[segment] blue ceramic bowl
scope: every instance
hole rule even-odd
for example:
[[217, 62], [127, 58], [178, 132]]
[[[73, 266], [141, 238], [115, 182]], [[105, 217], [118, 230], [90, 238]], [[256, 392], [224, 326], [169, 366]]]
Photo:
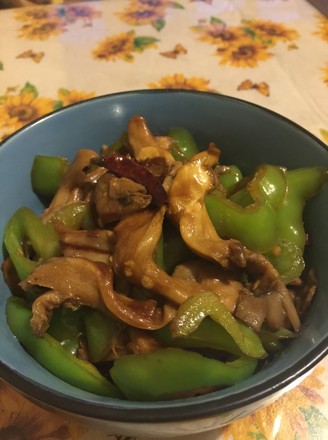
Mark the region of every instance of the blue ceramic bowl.
[[[328, 165], [328, 153], [322, 142], [296, 124], [270, 111], [244, 101], [213, 94], [184, 91], [154, 91], [149, 90], [109, 95], [89, 100], [66, 108], [43, 118], [22, 129], [6, 140], [0, 147], [0, 236], [2, 237], [5, 224], [16, 209], [24, 205], [40, 213], [42, 208], [38, 198], [32, 192], [30, 182], [30, 170], [34, 156], [38, 154], [63, 155], [72, 159], [79, 148], [91, 148], [99, 151], [100, 147], [115, 140], [125, 128], [130, 117], [136, 114], [144, 115], [154, 133], [163, 133], [172, 126], [181, 126], [191, 130], [200, 145], [207, 146], [210, 141], [215, 141], [222, 151], [222, 163], [234, 163], [239, 165], [245, 173], [252, 171], [258, 164], [267, 163], [282, 165], [292, 169], [303, 166]], [[159, 437], [196, 433], [221, 426], [260, 408], [274, 399], [304, 377], [328, 352], [328, 230], [327, 226], [328, 210], [328, 188], [326, 184], [325, 189], [306, 206], [305, 221], [307, 230], [311, 236], [311, 246], [307, 254], [307, 263], [316, 268], [319, 288], [312, 306], [303, 324], [301, 334], [267, 366], [252, 377], [234, 386], [202, 396], [171, 401], [148, 403], [122, 401], [97, 396], [73, 387], [50, 374], [24, 351], [7, 327], [5, 312], [5, 302], [10, 293], [4, 282], [0, 279], [0, 367], [1, 377], [39, 404], [76, 415], [82, 420], [116, 433]]]

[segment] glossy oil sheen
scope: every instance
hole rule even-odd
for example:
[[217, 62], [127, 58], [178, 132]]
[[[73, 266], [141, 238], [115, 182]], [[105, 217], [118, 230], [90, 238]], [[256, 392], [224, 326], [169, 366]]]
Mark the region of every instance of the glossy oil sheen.
[[[213, 140], [222, 151], [221, 163], [236, 164], [247, 174], [260, 164], [269, 163], [294, 168], [305, 166], [328, 165], [328, 154], [323, 143], [297, 125], [274, 113], [240, 100], [213, 94], [183, 91], [148, 91], [130, 92], [100, 97], [68, 107], [42, 119], [21, 130], [4, 142], [0, 148], [0, 234], [2, 239], [4, 226], [14, 211], [21, 206], [27, 206], [40, 213], [43, 207], [31, 190], [30, 171], [35, 154], [62, 155], [72, 159], [79, 148], [90, 148], [98, 151], [103, 144], [109, 144], [117, 139], [126, 126], [131, 116], [138, 114], [144, 116], [155, 134], [164, 134], [171, 127], [180, 126], [189, 129], [204, 149]], [[208, 395], [168, 402], [147, 403], [119, 401], [93, 395], [73, 387], [52, 376], [25, 353], [8, 329], [5, 316], [5, 302], [9, 292], [1, 278], [0, 285], [0, 372], [2, 377], [40, 403], [49, 405], [97, 420], [122, 422], [127, 426], [134, 422], [134, 431], [147, 436], [159, 422], [164, 422], [168, 432], [173, 429], [175, 421], [186, 423], [187, 431], [196, 432], [192, 427], [197, 419], [204, 417], [208, 420], [220, 420], [220, 415], [230, 411], [236, 417], [244, 415], [253, 408], [257, 408], [305, 374], [327, 353], [328, 327], [327, 311], [328, 307], [328, 189], [327, 185], [320, 195], [308, 204], [305, 214], [306, 226], [311, 238], [311, 247], [307, 255], [308, 264], [316, 268], [319, 281], [319, 288], [313, 305], [303, 325], [301, 333], [280, 355], [264, 369], [238, 385]], [[225, 423], [223, 417], [221, 421], [213, 422], [213, 427]], [[135, 427], [141, 422], [145, 423], [140, 431]]]

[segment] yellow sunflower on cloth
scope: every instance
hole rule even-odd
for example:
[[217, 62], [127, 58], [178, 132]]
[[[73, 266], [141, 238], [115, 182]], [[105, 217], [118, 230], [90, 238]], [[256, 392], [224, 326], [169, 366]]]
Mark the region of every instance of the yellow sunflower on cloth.
[[175, 73], [175, 74], [162, 77], [158, 82], [152, 82], [147, 85], [151, 88], [160, 89], [179, 89], [201, 91], [214, 92], [216, 91], [208, 87], [210, 81], [204, 78], [200, 77], [185, 77], [184, 74], [179, 73]]
[[299, 34], [295, 29], [291, 28], [284, 24], [266, 20], [242, 20], [240, 25], [230, 26], [218, 17], [211, 16], [207, 21], [201, 21], [198, 25], [190, 27], [192, 31], [198, 34], [198, 40], [209, 43], [216, 46], [215, 55], [220, 57], [219, 65], [226, 65], [241, 68], [252, 68], [257, 67], [259, 63], [270, 59], [274, 54], [269, 50], [279, 42], [285, 43], [289, 43], [299, 38]]
[[11, 133], [19, 129], [25, 125], [42, 116], [53, 111], [55, 103], [54, 99], [35, 96], [35, 94], [27, 90], [18, 94], [6, 97], [0, 105], [0, 128], [10, 133]]
[[328, 18], [327, 18], [323, 15], [319, 14], [317, 20], [318, 24], [317, 28], [313, 33], [313, 34], [318, 36], [324, 41], [328, 42]]
[[17, 86], [7, 89], [4, 95], [0, 97], [0, 140], [3, 140], [12, 133], [35, 120], [60, 108], [69, 105], [94, 97], [96, 93], [92, 92], [81, 91], [74, 89], [70, 90], [63, 88], [58, 89], [57, 94], [57, 98], [40, 97], [36, 86], [31, 83], [27, 82], [20, 91]]
[[93, 57], [98, 60], [111, 61], [122, 60], [128, 62], [132, 62], [134, 59], [134, 52], [142, 52], [148, 48], [155, 48], [157, 40], [156, 38], [147, 36], [137, 36], [134, 30], [126, 32], [124, 32], [111, 36], [109, 36], [100, 42], [99, 42], [97, 47], [92, 52]]
[[61, 102], [63, 106], [67, 106], [73, 104], [95, 97], [95, 93], [93, 92], [87, 92], [75, 90], [76, 89], [70, 90], [63, 88], [59, 89], [57, 94], [58, 96], [59, 101]]
[[264, 61], [272, 57], [272, 53], [268, 52], [267, 48], [264, 44], [259, 41], [246, 37], [246, 38], [226, 47], [218, 47], [216, 53], [216, 54], [220, 56], [220, 65], [227, 65], [244, 68], [247, 67], [253, 68], [257, 66], [260, 61]]
[[159, 31], [165, 26], [165, 19], [166, 9], [169, 8], [184, 9], [184, 7], [178, 2], [170, 0], [130, 0], [126, 6], [120, 11], [115, 14], [120, 20], [130, 25], [135, 26], [145, 25], [149, 24]]
[[274, 45], [280, 41], [285, 43], [293, 41], [299, 38], [299, 34], [297, 30], [288, 27], [283, 23], [274, 22], [269, 20], [263, 20], [254, 19], [250, 20], [243, 20], [244, 31], [252, 35], [256, 38], [269, 45]]

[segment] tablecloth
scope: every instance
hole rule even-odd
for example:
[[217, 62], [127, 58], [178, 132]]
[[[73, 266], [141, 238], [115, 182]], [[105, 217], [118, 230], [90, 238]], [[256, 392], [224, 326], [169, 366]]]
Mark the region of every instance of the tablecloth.
[[[237, 97], [260, 105], [275, 111], [296, 122], [322, 140], [328, 143], [328, 19], [304, 0], [116, 0], [85, 2], [67, 2], [44, 0], [0, 0], [0, 139], [3, 139], [34, 119], [67, 105], [96, 96], [120, 91], [155, 88], [183, 89], [206, 91]], [[198, 440], [315, 440], [328, 438], [328, 359], [324, 359], [302, 383], [262, 410], [215, 432], [192, 437]], [[76, 439], [124, 439], [107, 432], [96, 432], [68, 418], [50, 413], [30, 402], [4, 382], [0, 382], [0, 439], [57, 440]]]

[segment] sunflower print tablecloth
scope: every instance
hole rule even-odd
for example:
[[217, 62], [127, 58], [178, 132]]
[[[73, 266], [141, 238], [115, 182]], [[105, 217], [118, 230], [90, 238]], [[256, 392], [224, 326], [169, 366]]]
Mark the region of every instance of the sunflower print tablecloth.
[[[36, 118], [76, 102], [108, 93], [130, 90], [154, 88], [186, 89], [213, 92], [237, 97], [264, 106], [285, 116], [304, 127], [323, 141], [328, 142], [328, 20], [305, 0], [118, 0], [84, 2], [70, 2], [58, 0], [0, 0], [1, 7], [0, 14], [0, 136], [2, 140]], [[328, 359], [324, 359], [303, 382], [266, 408], [221, 430], [198, 436], [198, 440], [323, 440], [328, 438], [328, 391], [327, 387]], [[0, 439], [26, 439], [30, 440], [53, 439], [99, 439], [124, 440], [103, 432], [95, 432], [69, 419], [50, 413], [30, 402], [4, 383], [0, 381]]]

